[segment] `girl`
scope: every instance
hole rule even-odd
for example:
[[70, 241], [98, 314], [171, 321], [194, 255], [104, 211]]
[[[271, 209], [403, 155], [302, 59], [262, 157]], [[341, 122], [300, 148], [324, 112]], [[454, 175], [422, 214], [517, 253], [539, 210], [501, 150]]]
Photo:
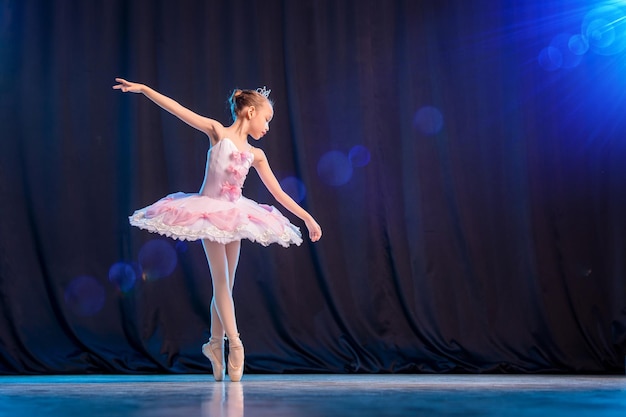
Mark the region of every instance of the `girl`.
[[229, 348], [227, 369], [231, 381], [240, 381], [243, 373], [244, 351], [237, 327], [232, 292], [240, 251], [240, 242], [243, 237], [265, 245], [278, 243], [285, 247], [302, 242], [300, 231], [274, 207], [259, 204], [241, 195], [241, 188], [250, 167], [254, 167], [268, 190], [285, 208], [304, 221], [313, 243], [321, 238], [321, 228], [309, 213], [303, 209], [282, 190], [270, 167], [264, 152], [248, 143], [248, 135], [257, 141], [268, 132], [273, 113], [272, 104], [268, 98], [270, 90], [235, 90], [229, 100], [234, 123], [226, 127], [217, 121], [197, 114], [145, 85], [116, 78], [117, 84], [113, 88], [125, 92], [142, 93], [159, 106], [208, 136], [211, 146], [208, 152], [204, 181], [198, 193], [175, 193], [167, 196], [153, 204], [137, 211], [129, 218], [131, 224], [146, 230], [182, 240], [201, 240], [209, 264], [213, 287], [213, 297], [211, 303], [211, 336], [209, 342], [203, 345], [202, 351], [211, 362], [215, 381], [222, 381], [225, 375], [224, 336], [229, 340]]

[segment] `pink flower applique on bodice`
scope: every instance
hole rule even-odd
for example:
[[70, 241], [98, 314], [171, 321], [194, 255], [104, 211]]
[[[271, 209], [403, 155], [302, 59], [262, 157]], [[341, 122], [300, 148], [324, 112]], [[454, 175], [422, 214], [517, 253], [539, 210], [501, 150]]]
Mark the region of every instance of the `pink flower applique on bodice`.
[[254, 156], [251, 151], [240, 151], [230, 139], [224, 138], [211, 148], [208, 156], [204, 182], [199, 194], [214, 198], [233, 202], [237, 200], [241, 197], [241, 191], [246, 177], [253, 162]]

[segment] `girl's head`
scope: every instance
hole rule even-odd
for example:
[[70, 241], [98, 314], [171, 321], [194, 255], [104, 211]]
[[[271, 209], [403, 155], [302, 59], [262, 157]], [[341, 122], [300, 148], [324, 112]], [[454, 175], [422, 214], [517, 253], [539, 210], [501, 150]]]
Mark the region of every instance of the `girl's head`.
[[264, 89], [252, 90], [247, 90], [235, 89], [231, 95], [229, 102], [233, 121], [240, 119], [246, 119], [250, 121], [250, 134], [253, 138], [258, 139], [269, 131], [269, 123], [273, 116], [273, 104], [268, 97], [270, 90]]
[[268, 105], [272, 108], [273, 104], [268, 98], [270, 90], [266, 90], [265, 87], [263, 89], [253, 90], [249, 90], [235, 89], [232, 93], [229, 102], [233, 121], [242, 116], [248, 107], [260, 108], [264, 105]]

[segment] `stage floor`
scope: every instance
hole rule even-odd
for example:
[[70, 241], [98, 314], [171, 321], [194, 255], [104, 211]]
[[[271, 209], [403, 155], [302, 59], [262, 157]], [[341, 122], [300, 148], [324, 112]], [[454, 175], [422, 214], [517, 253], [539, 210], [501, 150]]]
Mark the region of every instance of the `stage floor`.
[[160, 417], [171, 416], [182, 417], [327, 416], [425, 416], [551, 416], [626, 417], [626, 376], [614, 376], [408, 375], [245, 375], [241, 383], [213, 382], [211, 375], [156, 375], [140, 376], [118, 375], [86, 376], [0, 376], [0, 416], [17, 416]]

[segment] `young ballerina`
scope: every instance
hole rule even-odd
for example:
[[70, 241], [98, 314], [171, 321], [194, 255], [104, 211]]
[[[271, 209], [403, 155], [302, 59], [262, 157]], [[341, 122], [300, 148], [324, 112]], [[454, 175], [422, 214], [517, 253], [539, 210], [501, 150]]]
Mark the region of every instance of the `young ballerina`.
[[202, 352], [211, 362], [215, 381], [222, 381], [225, 375], [224, 336], [228, 339], [228, 374], [231, 381], [241, 381], [244, 365], [244, 350], [237, 326], [232, 292], [240, 251], [240, 241], [245, 238], [266, 245], [277, 243], [285, 247], [302, 242], [300, 231], [274, 207], [259, 204], [241, 195], [241, 188], [251, 165], [255, 168], [267, 189], [281, 205], [305, 222], [311, 241], [315, 242], [321, 238], [321, 229], [313, 217], [284, 192], [272, 171], [264, 152], [248, 143], [248, 135], [257, 141], [269, 131], [269, 124], [273, 116], [273, 107], [268, 98], [270, 90], [235, 90], [229, 100], [233, 121], [230, 126], [225, 126], [215, 120], [201, 116], [145, 85], [116, 78], [117, 85], [112, 88], [125, 92], [142, 93], [159, 106], [209, 136], [210, 144], [203, 183], [198, 193], [174, 193], [134, 213], [129, 219], [132, 225], [176, 239], [187, 240], [202, 240], [213, 284], [213, 297], [210, 304], [211, 318], [211, 338], [202, 348]]

